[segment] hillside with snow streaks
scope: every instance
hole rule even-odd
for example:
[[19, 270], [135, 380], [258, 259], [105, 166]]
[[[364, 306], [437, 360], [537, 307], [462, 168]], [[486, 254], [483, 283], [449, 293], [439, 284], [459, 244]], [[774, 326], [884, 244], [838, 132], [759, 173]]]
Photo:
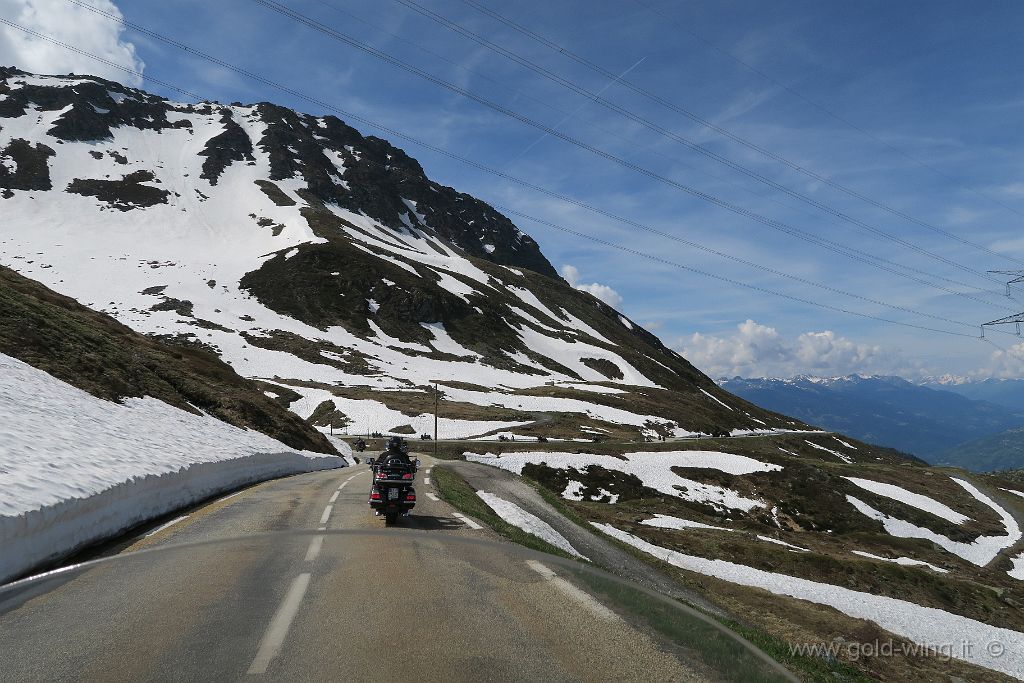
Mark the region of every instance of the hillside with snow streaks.
[[656, 338], [603, 303], [561, 280], [533, 240], [487, 204], [428, 179], [417, 161], [381, 139], [365, 137], [333, 116], [316, 117], [269, 104], [176, 103], [96, 78], [35, 76], [0, 68], [0, 207], [6, 219], [0, 234], [0, 262], [145, 334], [213, 349], [241, 375], [263, 381], [268, 392], [320, 427], [359, 432], [425, 427], [419, 394], [440, 382], [444, 437], [481, 436], [514, 426], [529, 434], [571, 438], [596, 420], [610, 435], [629, 438], [800, 429], [805, 426], [731, 397]]

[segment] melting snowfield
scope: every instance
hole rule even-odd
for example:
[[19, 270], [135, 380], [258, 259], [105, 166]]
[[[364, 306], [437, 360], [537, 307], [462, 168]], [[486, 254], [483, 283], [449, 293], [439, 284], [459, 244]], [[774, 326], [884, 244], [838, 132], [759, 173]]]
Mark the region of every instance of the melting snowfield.
[[543, 520], [510, 501], [505, 500], [494, 494], [478, 490], [477, 495], [500, 517], [506, 522], [555, 546], [574, 556], [584, 559], [588, 559], [577, 551], [568, 540]]
[[[915, 538], [929, 540], [945, 550], [981, 567], [986, 566], [1003, 550], [1011, 547], [1022, 538], [1022, 530], [1012, 515], [967, 481], [955, 478], [950, 478], [977, 500], [990, 508], [998, 514], [1006, 531], [1006, 535], [990, 536], [981, 536], [970, 543], [956, 541], [928, 529], [889, 515], [875, 509], [866, 503], [852, 496], [847, 495], [847, 500], [863, 514], [882, 522], [886, 532], [893, 536], [904, 538]], [[926, 497], [903, 491], [908, 496], [913, 496], [902, 501], [920, 508], [921, 499]], [[933, 505], [942, 505], [933, 499], [927, 506], [937, 515]], [[875, 482], [870, 482], [875, 486], [882, 486]]]
[[[873, 621], [888, 631], [922, 645], [936, 648], [957, 658], [1019, 678], [1024, 678], [1024, 633], [988, 625], [975, 620], [902, 600], [874, 595], [828, 584], [766, 571], [722, 560], [710, 560], [662, 548], [607, 524], [594, 523], [594, 526], [610, 536], [679, 568], [742, 585], [764, 589], [774, 594], [788, 596], [831, 607], [852, 617]], [[966, 642], [974, 644], [972, 648], [960, 647]]]
[[153, 398], [127, 399], [121, 404], [98, 399], [16, 359], [0, 355], [0, 582], [78, 548], [195, 502], [242, 485], [279, 476], [345, 466], [343, 458], [296, 450], [258, 432], [238, 428], [206, 415], [192, 415]]
[[746, 511], [765, 505], [764, 501], [745, 497], [730, 489], [683, 478], [672, 471], [673, 467], [713, 469], [735, 475], [781, 470], [782, 466], [762, 462], [745, 456], [713, 451], [693, 451], [637, 452], [623, 454], [625, 459], [606, 455], [553, 452], [519, 452], [500, 455], [465, 453], [466, 460], [486, 464], [520, 474], [526, 464], [544, 464], [554, 469], [573, 470], [580, 474], [593, 466], [634, 475], [646, 486], [666, 494], [719, 507]]

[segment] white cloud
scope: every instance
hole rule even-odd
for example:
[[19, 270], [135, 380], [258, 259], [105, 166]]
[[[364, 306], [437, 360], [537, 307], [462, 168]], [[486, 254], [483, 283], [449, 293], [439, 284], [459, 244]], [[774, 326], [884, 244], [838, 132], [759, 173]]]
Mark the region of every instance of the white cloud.
[[1024, 377], [1024, 342], [1019, 342], [1005, 349], [999, 348], [992, 352], [988, 366], [969, 374], [972, 379], [985, 379], [989, 378], [1006, 379], [1016, 379]]
[[578, 269], [571, 265], [566, 264], [562, 266], [561, 271], [562, 275], [570, 285], [576, 289], [588, 292], [600, 300], [616, 309], [620, 307], [623, 302], [621, 295], [615, 290], [609, 286], [598, 283], [585, 284], [580, 282], [580, 275]]
[[712, 377], [729, 377], [737, 375], [748, 377], [789, 377], [800, 374], [834, 376], [852, 374], [883, 374], [920, 375], [920, 369], [899, 354], [876, 345], [858, 343], [829, 331], [803, 333], [794, 338], [785, 338], [776, 329], [749, 320], [737, 326], [736, 334], [714, 336], [697, 333], [688, 338], [681, 339], [676, 347], [691, 363]]
[[[77, 47], [115, 64], [141, 72], [145, 65], [137, 55], [133, 44], [122, 39], [123, 28], [120, 24], [63, 0], [0, 0], [0, 15], [21, 26]], [[141, 85], [141, 79], [112, 66], [107, 65], [6, 25], [0, 25], [0, 65], [13, 66], [28, 72], [43, 74], [63, 74], [71, 72], [98, 76], [133, 86]], [[116, 5], [109, 0], [90, 0], [93, 6], [109, 14], [122, 15]]]

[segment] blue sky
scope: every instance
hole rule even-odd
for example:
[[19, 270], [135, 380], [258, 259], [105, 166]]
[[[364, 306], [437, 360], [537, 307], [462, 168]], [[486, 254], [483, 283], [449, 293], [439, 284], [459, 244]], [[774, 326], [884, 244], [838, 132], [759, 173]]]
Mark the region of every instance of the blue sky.
[[[550, 136], [305, 27], [250, 0], [137, 2], [117, 1], [124, 18], [324, 101], [618, 216], [778, 271], [878, 301], [973, 325], [1024, 310], [1024, 290], [1009, 300], [983, 270], [1024, 268], [1024, 41], [1024, 5], [1014, 0], [975, 3], [920, 1], [858, 3], [640, 0], [558, 2], [473, 0], [543, 36], [628, 81], [772, 153], [894, 210], [880, 209], [737, 143], [516, 32], [462, 0], [417, 0], [418, 4], [640, 117], [803, 197], [796, 199], [552, 82], [392, 0], [282, 0], [282, 4], [456, 85], [668, 179], [798, 230], [890, 261], [906, 278], [795, 238]], [[978, 329], [895, 310], [737, 263], [542, 195], [401, 140], [392, 140], [420, 160], [431, 177], [491, 202], [689, 267], [828, 306], [969, 335], [964, 337], [882, 323], [723, 282], [518, 219], [557, 267], [573, 266], [578, 284], [621, 300], [620, 308], [713, 375], [841, 374], [855, 372], [1024, 376], [1024, 347], [1016, 337], [989, 331], [990, 343], [972, 339]], [[66, 0], [0, 0], [0, 14], [141, 67], [145, 75], [221, 101], [274, 101], [318, 114], [318, 108], [130, 30], [119, 36], [81, 28], [94, 19]], [[0, 35], [0, 61], [21, 60], [23, 69], [93, 71], [128, 79], [85, 59], [17, 45], [8, 29]], [[993, 255], [897, 215], [894, 211], [1004, 255]], [[180, 100], [180, 96], [149, 80], [145, 88]], [[894, 236], [928, 255], [874, 234], [863, 226]], [[381, 134], [367, 125], [354, 124], [366, 134]], [[969, 292], [982, 302], [949, 292]]]

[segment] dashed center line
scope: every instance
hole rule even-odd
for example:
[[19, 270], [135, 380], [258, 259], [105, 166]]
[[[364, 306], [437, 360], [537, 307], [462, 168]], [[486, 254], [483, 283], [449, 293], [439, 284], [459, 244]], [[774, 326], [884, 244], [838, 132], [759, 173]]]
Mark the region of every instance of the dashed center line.
[[437, 502], [441, 500], [435, 495], [433, 493], [427, 492], [425, 495], [433, 501]]
[[558, 575], [547, 566], [535, 560], [527, 560], [526, 564], [559, 590], [580, 604], [598, 618], [604, 621], [619, 621], [619, 616], [599, 602], [592, 596]]
[[309, 562], [315, 560], [318, 556], [322, 548], [324, 537], [322, 536], [316, 536], [312, 538], [305, 557], [305, 561]]
[[331, 514], [333, 509], [333, 505], [327, 505], [324, 510], [320, 520], [320, 524], [323, 525], [327, 524], [329, 518]]
[[474, 521], [470, 519], [461, 513], [457, 512], [454, 512], [453, 515], [461, 520], [461, 521], [472, 529], [477, 530], [484, 528]]
[[339, 495], [341, 488], [337, 489], [329, 499], [329, 503], [335, 503]]
[[297, 613], [309, 585], [311, 573], [301, 573], [293, 581], [283, 601], [274, 615], [261, 641], [257, 652], [247, 673], [251, 675], [256, 674], [265, 674], [273, 658], [279, 654], [290, 627]]

